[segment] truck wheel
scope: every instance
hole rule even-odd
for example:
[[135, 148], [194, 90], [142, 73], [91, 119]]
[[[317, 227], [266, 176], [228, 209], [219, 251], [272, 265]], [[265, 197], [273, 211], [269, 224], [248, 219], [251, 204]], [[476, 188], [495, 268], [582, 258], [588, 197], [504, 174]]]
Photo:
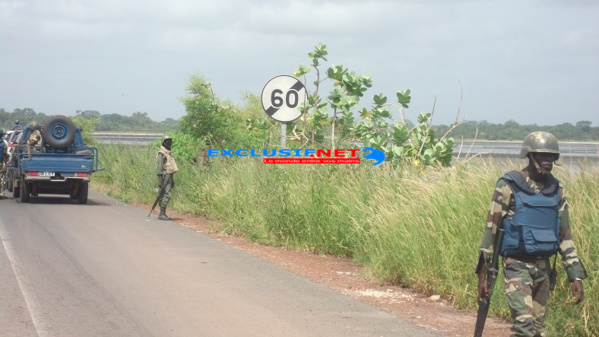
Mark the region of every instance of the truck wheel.
[[7, 188], [8, 192], [13, 192], [13, 180], [11, 176], [7, 174], [6, 178], [7, 180]]
[[76, 132], [76, 128], [73, 122], [68, 117], [60, 115], [52, 116], [45, 122], [41, 131], [42, 136], [46, 144], [56, 148], [65, 148], [72, 144], [75, 139]]
[[20, 197], [20, 181], [16, 179], [12, 179], [13, 183], [13, 197], [18, 198]]
[[84, 183], [79, 185], [79, 192], [77, 200], [79, 204], [86, 204], [88, 199], [88, 184], [86, 183]]
[[20, 184], [20, 201], [23, 202], [29, 202], [30, 198], [30, 193], [28, 183], [23, 180], [22, 180]]

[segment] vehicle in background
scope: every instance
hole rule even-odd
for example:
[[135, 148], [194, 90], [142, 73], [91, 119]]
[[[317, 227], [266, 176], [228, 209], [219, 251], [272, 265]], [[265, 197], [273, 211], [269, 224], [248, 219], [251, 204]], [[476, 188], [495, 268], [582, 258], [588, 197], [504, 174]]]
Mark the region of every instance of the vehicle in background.
[[13, 146], [13, 144], [18, 144], [19, 140], [20, 142], [20, 137], [22, 133], [23, 129], [18, 129], [14, 130], [11, 130], [6, 133], [10, 132], [10, 135], [6, 138], [8, 145], [7, 154], [8, 152], [8, 159], [9, 163], [12, 158]]
[[9, 130], [5, 132], [3, 136], [4, 140], [8, 141], [8, 140], [10, 137], [13, 132], [14, 134], [14, 130]]
[[102, 171], [98, 167], [98, 149], [94, 147], [88, 147], [83, 141], [81, 130], [67, 116], [52, 116], [40, 127], [42, 138], [40, 146], [31, 146], [23, 143], [31, 133], [29, 126], [25, 127], [13, 141], [16, 145], [11, 156], [16, 156], [14, 164], [8, 166], [8, 190], [22, 202], [28, 202], [31, 196], [37, 196], [41, 194], [66, 194], [75, 199], [81, 204], [87, 203], [88, 195], [88, 186], [92, 172]]

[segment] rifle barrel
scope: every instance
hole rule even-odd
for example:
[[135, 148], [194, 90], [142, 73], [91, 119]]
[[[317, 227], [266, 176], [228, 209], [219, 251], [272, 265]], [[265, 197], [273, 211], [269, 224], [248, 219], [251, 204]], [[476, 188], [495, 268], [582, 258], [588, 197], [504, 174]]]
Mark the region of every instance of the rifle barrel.
[[479, 301], [479, 307], [477, 315], [477, 319], [475, 329], [474, 337], [482, 337], [482, 333], [483, 333], [486, 320], [488, 313], [490, 302], [489, 304], [490, 297], [490, 295], [488, 298], [484, 298]]
[[491, 264], [487, 271], [488, 297], [484, 298], [479, 301], [479, 307], [478, 311], [474, 337], [481, 337], [483, 332], [490, 305], [490, 301], [499, 271], [499, 255], [503, 239], [504, 229], [500, 227], [498, 230], [496, 239], [494, 245], [494, 249]]
[[171, 176], [167, 174], [166, 177], [163, 182], [158, 195], [152, 206], [152, 207], [148, 215], [149, 218], [157, 204], [164, 194], [165, 192], [166, 185], [168, 182], [170, 177]]

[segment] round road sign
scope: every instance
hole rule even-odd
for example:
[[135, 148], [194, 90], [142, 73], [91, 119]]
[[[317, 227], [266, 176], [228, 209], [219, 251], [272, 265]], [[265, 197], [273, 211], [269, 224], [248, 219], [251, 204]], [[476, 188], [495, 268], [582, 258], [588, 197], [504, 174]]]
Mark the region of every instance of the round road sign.
[[271, 79], [265, 86], [262, 92], [261, 99], [263, 108], [268, 116], [280, 122], [291, 122], [297, 119], [301, 116], [300, 106], [306, 101], [307, 93], [303, 83], [293, 76], [285, 75], [281, 75]]

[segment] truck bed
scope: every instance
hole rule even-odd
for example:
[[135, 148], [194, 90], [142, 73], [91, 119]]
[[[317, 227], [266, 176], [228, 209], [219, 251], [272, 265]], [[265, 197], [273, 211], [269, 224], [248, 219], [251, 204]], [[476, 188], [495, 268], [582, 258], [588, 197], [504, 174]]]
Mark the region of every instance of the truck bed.
[[64, 176], [74, 175], [76, 173], [86, 173], [91, 174], [94, 169], [94, 157], [91, 153], [87, 154], [65, 153], [43, 153], [39, 153], [23, 154], [20, 162], [22, 171], [25, 175], [29, 172], [52, 172], [59, 173]]

